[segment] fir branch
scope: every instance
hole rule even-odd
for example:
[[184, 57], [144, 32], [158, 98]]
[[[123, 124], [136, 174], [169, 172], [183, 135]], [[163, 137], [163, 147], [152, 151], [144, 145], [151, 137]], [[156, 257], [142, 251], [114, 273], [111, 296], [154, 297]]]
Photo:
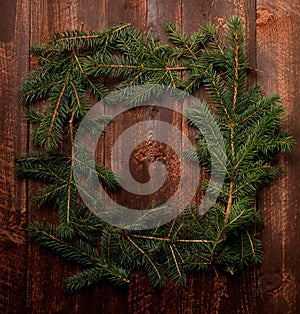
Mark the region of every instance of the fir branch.
[[60, 238], [57, 234], [55, 227], [51, 225], [46, 226], [36, 222], [29, 225], [28, 231], [32, 238], [39, 244], [55, 251], [64, 257], [72, 261], [84, 266], [93, 266], [97, 264], [101, 265], [101, 259], [97, 252], [93, 249], [88, 249], [88, 246], [79, 245], [75, 245], [65, 241]]
[[84, 270], [81, 272], [72, 276], [65, 280], [65, 285], [67, 293], [72, 293], [91, 286], [92, 285], [99, 282], [101, 279], [106, 278], [110, 279], [113, 282], [119, 285], [126, 284], [130, 282], [128, 278], [128, 274], [124, 271], [119, 269], [115, 270], [114, 271], [112, 265], [110, 265], [109, 268], [104, 269], [98, 266]]
[[152, 279], [153, 282], [158, 282], [160, 285], [162, 282], [162, 276], [155, 263], [147, 253], [133, 241], [129, 235], [127, 235], [127, 238], [132, 245], [147, 259], [154, 271], [157, 277], [156, 281], [155, 281]]

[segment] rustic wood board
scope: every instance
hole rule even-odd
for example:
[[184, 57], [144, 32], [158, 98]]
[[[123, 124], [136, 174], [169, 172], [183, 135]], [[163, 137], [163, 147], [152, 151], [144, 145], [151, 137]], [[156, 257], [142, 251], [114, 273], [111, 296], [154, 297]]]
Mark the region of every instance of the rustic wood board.
[[[270, 187], [263, 190], [259, 198], [259, 204], [263, 211], [265, 224], [262, 236], [265, 254], [264, 263], [260, 269], [259, 280], [259, 291], [261, 295], [260, 306], [262, 313], [295, 313], [299, 312], [300, 301], [298, 292], [300, 279], [299, 260], [300, 249], [297, 244], [300, 236], [299, 219], [299, 211], [300, 197], [299, 190], [300, 182], [299, 178], [300, 170], [299, 156], [300, 148], [298, 143], [291, 153], [281, 154], [280, 163], [285, 173], [272, 183]], [[299, 39], [300, 25], [300, 5], [298, 1], [277, 1], [257, 0], [257, 53], [258, 83], [264, 87], [265, 93], [278, 92], [281, 96], [285, 111], [285, 116], [283, 124], [293, 135], [298, 142], [300, 134], [299, 106], [300, 100], [300, 84], [298, 79], [300, 68], [300, 43]]]
[[[217, 279], [214, 273], [206, 272], [191, 275], [185, 288], [180, 288], [169, 282], [162, 290], [152, 288], [144, 271], [137, 271], [131, 284], [124, 288], [117, 288], [105, 280], [89, 290], [69, 296], [64, 293], [63, 280], [78, 270], [77, 266], [71, 265], [50, 252], [39, 247], [27, 239], [25, 229], [28, 221], [56, 221], [57, 217], [51, 209], [42, 210], [32, 203], [31, 198], [38, 185], [20, 180], [15, 176], [13, 159], [16, 154], [34, 149], [28, 140], [31, 131], [23, 116], [23, 110], [18, 100], [17, 88], [35, 62], [30, 56], [29, 48], [33, 43], [45, 40], [55, 31], [79, 28], [82, 22], [84, 30], [101, 30], [121, 22], [130, 22], [145, 34], [153, 31], [165, 38], [163, 33], [165, 22], [171, 20], [188, 32], [196, 31], [203, 21], [209, 20], [217, 23], [220, 30], [224, 28], [226, 18], [233, 14], [238, 14], [243, 17], [246, 27], [248, 57], [251, 64], [259, 70], [253, 72], [251, 82], [257, 80], [266, 93], [280, 92], [287, 116], [283, 123], [299, 141], [300, 135], [299, 106], [300, 40], [300, 5], [298, 1], [268, 0], [213, 0], [164, 0], [115, 0], [111, 1], [79, 0], [8, 1], [0, 0], [0, 57], [1, 71], [0, 82], [1, 138], [0, 201], [1, 247], [0, 268], [0, 312], [7, 313], [273, 313], [297, 313], [300, 307], [299, 288], [300, 273], [298, 269], [300, 250], [297, 244], [300, 237], [299, 218], [299, 197], [300, 149], [298, 143], [292, 152], [281, 156], [279, 160], [286, 173], [259, 194], [258, 206], [262, 208], [265, 221], [265, 227], [262, 235], [265, 254], [264, 264], [257, 270], [251, 269], [233, 277], [222, 276]], [[173, 125], [181, 125], [182, 121], [173, 115], [170, 119]], [[202, 91], [197, 96], [204, 97]], [[115, 134], [119, 131], [116, 125]]]
[[29, 7], [27, 1], [0, 1], [0, 10], [1, 14], [0, 23], [1, 34], [0, 39], [0, 66], [1, 70], [0, 83], [0, 165], [0, 253], [0, 313], [22, 313], [25, 307], [26, 293], [27, 249], [27, 244], [25, 231], [27, 218], [27, 194], [25, 181], [20, 181], [14, 170], [14, 159], [15, 155], [26, 151], [27, 143], [27, 124], [24, 118], [23, 109], [18, 100], [18, 88], [22, 78], [28, 73], [29, 47]]

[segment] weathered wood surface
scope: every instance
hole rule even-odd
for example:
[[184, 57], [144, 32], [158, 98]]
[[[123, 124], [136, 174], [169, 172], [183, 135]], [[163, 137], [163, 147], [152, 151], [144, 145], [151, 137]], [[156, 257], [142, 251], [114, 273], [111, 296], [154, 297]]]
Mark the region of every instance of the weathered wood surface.
[[[300, 250], [297, 244], [300, 237], [299, 212], [300, 204], [299, 182], [300, 166], [299, 160], [300, 152], [300, 147], [298, 143], [292, 152], [281, 156], [280, 163], [286, 173], [274, 181], [269, 188], [264, 189], [259, 198], [259, 203], [264, 212], [265, 226], [263, 233], [263, 240], [265, 252], [265, 261], [260, 270], [258, 285], [261, 296], [260, 306], [263, 312], [282, 313], [298, 313], [300, 308], [299, 290], [300, 278], [299, 259]], [[258, 83], [263, 86], [266, 93], [276, 91], [280, 93], [285, 110], [284, 124], [291, 132], [299, 144], [300, 137], [300, 122], [299, 118], [300, 90], [299, 74], [300, 68], [300, 43], [299, 39], [300, 25], [300, 1], [279, 1], [257, 0], [257, 65], [260, 71], [258, 75]]]
[[26, 295], [27, 247], [28, 243], [25, 232], [27, 220], [27, 205], [26, 182], [19, 180], [14, 171], [14, 155], [26, 151], [27, 141], [27, 126], [22, 109], [19, 104], [17, 90], [22, 78], [27, 73], [29, 56], [29, 6], [27, 1], [14, 1], [10, 2], [0, 1], [0, 10], [1, 14], [0, 23], [1, 34], [0, 39], [0, 65], [1, 69], [0, 82], [0, 161], [0, 250], [0, 313], [21, 313], [25, 307]]
[[[226, 18], [235, 13], [243, 17], [245, 21], [249, 59], [252, 65], [258, 67], [257, 80], [267, 93], [278, 91], [281, 95], [286, 112], [284, 124], [299, 142], [300, 136], [299, 106], [300, 42], [300, 5], [297, 0], [288, 1], [278, 0], [213, 0], [112, 0], [108, 1], [84, 0], [16, 0], [8, 1], [0, 0], [0, 62], [1, 66], [0, 87], [0, 120], [1, 124], [0, 135], [0, 190], [0, 234], [1, 246], [0, 269], [0, 313], [274, 313], [298, 313], [300, 308], [299, 286], [300, 276], [299, 266], [300, 252], [298, 244], [300, 236], [299, 219], [300, 153], [298, 144], [291, 153], [280, 156], [280, 162], [285, 170], [285, 174], [261, 192], [258, 203], [263, 210], [265, 221], [263, 239], [265, 258], [263, 265], [257, 270], [249, 270], [232, 277], [216, 278], [213, 273], [192, 274], [185, 288], [177, 288], [170, 282], [161, 290], [151, 288], [144, 271], [137, 272], [128, 288], [117, 288], [105, 281], [90, 290], [70, 296], [64, 293], [63, 279], [75, 272], [77, 268], [29, 241], [24, 230], [29, 220], [54, 221], [57, 216], [50, 210], [41, 210], [32, 204], [31, 196], [37, 186], [18, 179], [14, 172], [14, 155], [32, 149], [29, 139], [30, 131], [23, 116], [22, 108], [18, 101], [17, 87], [34, 63], [29, 54], [29, 45], [46, 39], [55, 31], [78, 28], [83, 21], [85, 30], [101, 30], [120, 22], [130, 22], [146, 33], [153, 31], [163, 35], [164, 23], [170, 19], [188, 32], [194, 31], [206, 20], [211, 20], [218, 24], [221, 30], [224, 26]], [[172, 116], [172, 123], [177, 126], [182, 122]]]

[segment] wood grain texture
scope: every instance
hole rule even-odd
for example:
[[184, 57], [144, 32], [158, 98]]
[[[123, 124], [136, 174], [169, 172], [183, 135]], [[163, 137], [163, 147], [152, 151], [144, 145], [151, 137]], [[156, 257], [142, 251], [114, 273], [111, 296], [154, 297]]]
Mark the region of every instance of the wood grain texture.
[[134, 26], [138, 27], [140, 29], [144, 29], [146, 24], [147, 4], [146, 0], [117, 0], [113, 1], [107, 1], [106, 8], [106, 23], [108, 27], [121, 23], [130, 23]]
[[249, 63], [255, 67], [256, 61], [256, 33], [255, 22], [256, 18], [255, 9], [256, 11], [255, 1], [249, 1], [245, 0], [241, 1], [235, 0], [216, 0], [212, 1], [200, 0], [183, 0], [182, 11], [182, 26], [185, 31], [189, 33], [197, 30], [205, 22], [213, 22], [216, 26], [221, 35], [226, 27], [226, 21], [233, 15], [238, 15], [243, 21], [245, 27], [246, 45]]
[[[78, 312], [83, 314], [88, 313], [94, 314], [103, 313], [127, 313], [127, 293], [128, 289], [123, 287], [116, 287], [111, 283], [105, 280], [80, 294], [79, 295]], [[114, 11], [118, 12], [120, 8], [116, 5], [114, 7], [112, 1], [106, 0], [97, 1], [91, 0], [78, 0], [78, 21], [83, 23], [83, 28], [85, 31], [96, 30], [102, 31], [109, 27], [121, 22], [117, 20], [115, 23], [109, 21], [108, 17], [114, 15]], [[99, 162], [103, 163], [104, 159]], [[102, 114], [105, 114], [104, 110]]]
[[[205, 20], [216, 22], [220, 31], [224, 30], [226, 19], [234, 13], [243, 17], [246, 28], [247, 47], [249, 62], [259, 70], [251, 78], [252, 83], [256, 78], [266, 93], [280, 92], [286, 113], [284, 124], [299, 142], [300, 135], [299, 106], [300, 101], [298, 76], [300, 72], [300, 5], [298, 0], [285, 1], [281, 0], [174, 0], [112, 0], [42, 0], [8, 1], [0, 0], [0, 114], [0, 147], [0, 242], [1, 246], [0, 267], [0, 313], [196, 313], [222, 313], [261, 314], [298, 313], [300, 308], [299, 286], [300, 278], [299, 264], [300, 260], [300, 250], [297, 244], [300, 237], [299, 225], [300, 149], [299, 143], [291, 153], [281, 155], [280, 161], [285, 173], [259, 194], [259, 205], [264, 213], [265, 227], [262, 235], [265, 254], [264, 264], [258, 270], [250, 269], [233, 277], [217, 276], [212, 272], [201, 272], [190, 276], [186, 287], [180, 288], [169, 282], [161, 289], [153, 289], [144, 270], [137, 270], [129, 287], [117, 288], [106, 280], [80, 293], [71, 296], [64, 293], [63, 280], [78, 270], [77, 265], [72, 265], [46, 250], [27, 240], [25, 229], [28, 221], [56, 222], [57, 214], [49, 209], [42, 210], [32, 203], [32, 197], [39, 185], [18, 180], [14, 172], [14, 156], [19, 153], [34, 149], [27, 139], [30, 134], [23, 116], [23, 110], [18, 101], [17, 88], [35, 62], [30, 58], [29, 45], [48, 39], [52, 32], [78, 28], [83, 23], [84, 30], [101, 30], [122, 22], [130, 22], [145, 34], [153, 31], [165, 39], [164, 31], [165, 21], [170, 20], [189, 33], [197, 30]], [[175, 126], [181, 126], [187, 132], [191, 132], [177, 115], [168, 115], [167, 119]], [[106, 138], [108, 145], [122, 128], [115, 124], [111, 137]], [[147, 175], [147, 169], [136, 159], [134, 166], [142, 168], [142, 177]], [[141, 118], [149, 116], [152, 112], [145, 110], [136, 115]], [[165, 119], [165, 112], [158, 112], [158, 119]], [[161, 196], [142, 200], [150, 203]], [[108, 158], [109, 149], [105, 150], [103, 160]], [[124, 118], [123, 128], [130, 122]], [[113, 114], [113, 108], [104, 113]], [[201, 91], [197, 96], [205, 97]]]
[[[118, 12], [107, 17], [110, 25], [120, 21], [129, 21], [135, 26], [139, 28], [144, 34], [148, 34], [153, 31], [163, 39], [165, 39], [164, 29], [166, 21], [171, 20], [181, 26], [181, 0], [173, 1], [168, 0], [162, 2], [155, 0], [149, 0], [147, 1], [125, 1], [127, 9], [123, 12]], [[162, 290], [152, 288], [147, 275], [144, 271], [140, 270], [135, 273], [132, 283], [129, 286], [127, 297], [128, 313], [176, 313], [180, 307], [180, 289], [172, 283], [168, 283]], [[160, 109], [155, 112], [155, 119], [159, 120], [163, 120], [177, 127], [181, 127], [182, 119], [174, 115], [170, 114], [166, 116], [165, 110]], [[150, 197], [144, 199], [148, 205], [152, 205], [160, 201], [170, 193], [170, 190], [163, 193], [161, 192], [154, 196]], [[176, 163], [169, 162], [169, 172], [171, 176], [168, 181], [176, 180]], [[141, 110], [137, 114], [141, 119], [152, 118], [153, 111], [147, 108], [145, 111]], [[147, 156], [148, 149], [145, 144], [136, 154], [138, 162], [139, 156], [144, 152]], [[140, 175], [142, 178], [147, 176], [148, 171], [145, 169]], [[120, 1], [120, 4], [115, 6], [120, 8], [124, 5], [124, 1]], [[156, 133], [155, 129], [149, 131]], [[143, 200], [141, 198], [138, 203]]]
[[[233, 308], [235, 313], [257, 313], [257, 282], [256, 269], [252, 270], [240, 273], [234, 277], [230, 277], [219, 275], [219, 278], [213, 273], [206, 272], [193, 277], [189, 282], [183, 293], [182, 300], [184, 300], [183, 313], [230, 313]], [[256, 63], [255, 34], [255, 1], [230, 1], [218, 0], [214, 1], [188, 0], [183, 0], [182, 11], [182, 27], [186, 32], [190, 33], [197, 30], [206, 21], [211, 21], [216, 24], [220, 33], [224, 34], [226, 27], [226, 23], [232, 14], [238, 14], [243, 20], [245, 27], [245, 31], [247, 46], [247, 52], [249, 61], [254, 67]], [[196, 94], [201, 98], [205, 97], [204, 93], [200, 93]], [[250, 82], [254, 81], [256, 75], [252, 75]]]
[[78, 22], [83, 23], [83, 30], [89, 31], [94, 30], [99, 31], [103, 31], [107, 28], [106, 17], [109, 13], [106, 8], [107, 4], [110, 0], [102, 0], [98, 1], [92, 0], [78, 0]]
[[[109, 12], [107, 19], [108, 26], [123, 22], [130, 22], [145, 34], [152, 32], [159, 34], [164, 39], [164, 27], [167, 20], [180, 21], [181, 6], [180, 1], [171, 1], [169, 0], [161, 2], [155, 0], [141, 1], [129, 1], [120, 0], [108, 3], [107, 12]], [[125, 300], [123, 300], [123, 309], [120, 313], [166, 313], [169, 311], [175, 312], [180, 306], [179, 289], [172, 284], [166, 286], [163, 290], [153, 289], [150, 284], [147, 274], [144, 271], [140, 270], [135, 273], [132, 283], [129, 285]], [[172, 125], [181, 127], [181, 120], [171, 114], [166, 116], [165, 110], [158, 110], [154, 113], [151, 109], [147, 108], [134, 113], [136, 118], [128, 119], [128, 115], [124, 115], [124, 120], [120, 123], [116, 123], [112, 135], [116, 139], [121, 130], [133, 124], [135, 120], [151, 119], [153, 114], [155, 114], [155, 119], [160, 120], [164, 120]], [[129, 204], [137, 206], [142, 205], [146, 207], [155, 204], [169, 193], [165, 191], [164, 196], [162, 192], [154, 196], [139, 197], [129, 198], [122, 194], [117, 196]], [[140, 156], [149, 153], [149, 149], [143, 144], [136, 152], [136, 167], [142, 166], [143, 171], [139, 173], [140, 179], [145, 179], [148, 174], [148, 166], [143, 167]], [[113, 143], [113, 138], [106, 138], [106, 140], [111, 141], [111, 146]], [[113, 114], [113, 109], [111, 108], [108, 114]], [[173, 177], [170, 181], [174, 179], [175, 172], [173, 170]], [[148, 130], [155, 133], [157, 130]], [[124, 305], [127, 304], [127, 309]]]
[[[26, 236], [24, 230], [27, 222], [26, 201], [26, 183], [19, 180], [14, 170], [14, 158], [16, 154], [26, 151], [27, 139], [27, 125], [23, 115], [23, 111], [18, 100], [18, 87], [28, 70], [29, 40], [29, 8], [26, 2], [20, 1], [12, 1], [8, 4], [1, 0], [1, 26], [0, 47], [0, 66], [1, 70], [0, 83], [0, 165], [0, 253], [0, 313], [22, 313], [24, 309], [24, 304], [26, 297]], [[5, 26], [6, 18], [8, 24]]]
[[[27, 283], [27, 301], [26, 305], [28, 313], [77, 313], [78, 309], [78, 295], [66, 295], [64, 288], [64, 280], [78, 270], [77, 266], [71, 265], [66, 261], [60, 258], [55, 254], [29, 241], [28, 252], [28, 266], [27, 270], [28, 274]], [[80, 24], [78, 20], [78, 5], [77, 1], [30, 1], [30, 14], [31, 18], [30, 33], [30, 45], [46, 40], [55, 32], [60, 32], [65, 30], [78, 28]], [[28, 195], [29, 199], [28, 206], [28, 218], [29, 222], [37, 221], [44, 222], [57, 223], [58, 219], [57, 211], [52, 208], [41, 208], [35, 204], [32, 200], [41, 186], [39, 183], [30, 181], [28, 189]], [[35, 151], [37, 148], [30, 143], [29, 151]], [[31, 69], [34, 65], [35, 61], [32, 57], [30, 65]], [[32, 131], [30, 128], [30, 136]]]
[[[263, 210], [265, 225], [263, 233], [263, 240], [265, 255], [264, 262], [260, 270], [259, 279], [259, 286], [262, 296], [260, 307], [262, 313], [299, 313], [300, 298], [298, 292], [300, 279], [299, 262], [300, 247], [296, 244], [299, 240], [300, 235], [299, 220], [299, 206], [300, 202], [299, 191], [300, 182], [299, 178], [300, 168], [299, 154], [300, 148], [298, 143], [291, 153], [281, 154], [280, 163], [285, 173], [260, 194], [260, 205]], [[257, 65], [259, 72], [258, 83], [262, 85], [266, 93], [279, 92], [285, 109], [285, 116], [283, 124], [292, 134], [298, 142], [300, 133], [299, 106], [300, 97], [299, 95], [300, 85], [298, 78], [300, 69], [300, 43], [299, 39], [300, 23], [300, 6], [298, 1], [272, 1], [258, 0], [257, 5]]]

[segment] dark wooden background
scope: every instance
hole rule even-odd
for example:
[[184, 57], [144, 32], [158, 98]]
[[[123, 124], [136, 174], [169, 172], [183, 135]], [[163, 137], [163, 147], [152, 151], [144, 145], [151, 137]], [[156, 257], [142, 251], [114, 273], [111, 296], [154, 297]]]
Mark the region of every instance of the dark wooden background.
[[259, 194], [258, 203], [263, 211], [265, 226], [262, 236], [265, 256], [263, 265], [257, 269], [248, 270], [233, 277], [217, 277], [210, 273], [199, 273], [190, 278], [185, 288], [179, 288], [170, 283], [160, 291], [151, 288], [144, 273], [137, 273], [128, 288], [116, 288], [106, 281], [94, 288], [79, 294], [66, 295], [63, 288], [63, 281], [66, 276], [75, 272], [77, 268], [28, 240], [25, 229], [29, 221], [37, 220], [44, 221], [53, 219], [51, 212], [35, 208], [30, 204], [34, 186], [18, 179], [14, 171], [14, 155], [31, 150], [29, 138], [30, 130], [23, 116], [23, 110], [18, 100], [17, 90], [20, 83], [33, 65], [30, 57], [29, 48], [32, 44], [46, 39], [55, 31], [78, 28], [83, 21], [85, 30], [102, 30], [120, 22], [130, 22], [146, 33], [152, 30], [162, 34], [166, 20], [170, 19], [188, 32], [196, 30], [204, 20], [212, 20], [222, 29], [227, 18], [235, 12], [245, 19], [250, 63], [259, 69], [256, 79], [266, 93], [280, 92], [286, 113], [284, 124], [299, 142], [300, 138], [300, 5], [299, 0], [103, 0], [0, 0], [0, 62], [1, 66], [0, 85], [0, 232], [0, 313], [218, 313], [300, 313], [300, 244], [300, 147], [298, 143], [292, 152], [281, 156], [280, 162], [286, 173]]

